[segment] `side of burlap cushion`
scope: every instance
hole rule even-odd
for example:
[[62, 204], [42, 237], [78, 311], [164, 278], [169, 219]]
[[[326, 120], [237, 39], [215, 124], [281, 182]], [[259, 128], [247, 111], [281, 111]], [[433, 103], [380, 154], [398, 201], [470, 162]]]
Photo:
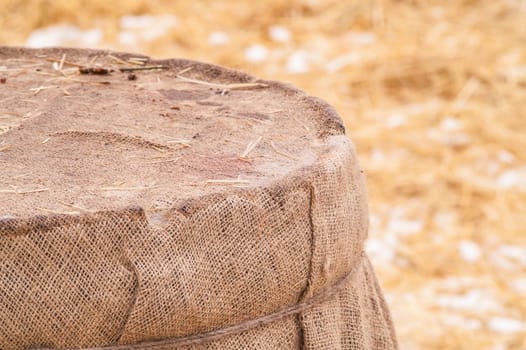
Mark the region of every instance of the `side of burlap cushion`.
[[290, 316], [250, 330], [207, 343], [185, 347], [191, 349], [394, 349], [396, 345], [391, 319], [368, 260], [360, 259], [367, 234], [368, 218], [365, 187], [352, 144], [343, 136], [328, 137], [329, 148], [313, 166], [272, 184], [267, 188], [243, 189], [193, 200], [175, 204], [173, 209], [150, 216], [140, 209], [101, 212], [78, 217], [60, 216], [33, 219], [25, 222], [15, 220], [0, 227], [0, 324], [0, 349], [12, 350], [35, 348], [74, 348], [137, 343], [142, 341], [200, 333], [240, 323], [306, 300], [331, 287], [357, 264], [361, 264], [352, 279], [333, 299], [295, 316]]

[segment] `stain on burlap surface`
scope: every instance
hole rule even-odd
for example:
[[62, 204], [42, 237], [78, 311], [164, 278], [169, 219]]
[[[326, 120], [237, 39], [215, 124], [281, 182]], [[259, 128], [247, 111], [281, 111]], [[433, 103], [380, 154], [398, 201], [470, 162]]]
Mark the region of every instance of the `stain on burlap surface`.
[[[187, 60], [154, 61], [141, 56], [89, 50], [0, 48], [0, 64], [8, 79], [0, 91], [0, 284], [0, 349], [13, 350], [36, 348], [67, 349], [113, 346], [199, 334], [239, 324], [309, 300], [329, 289], [354, 268], [356, 272], [334, 297], [308, 309], [238, 333], [184, 347], [164, 346], [168, 349], [395, 349], [396, 341], [390, 316], [370, 264], [362, 255], [368, 220], [365, 188], [353, 147], [345, 135], [340, 119], [327, 104], [292, 87], [277, 82], [259, 81], [243, 73]], [[109, 68], [109, 75], [80, 75], [76, 66]], [[120, 68], [140, 68], [132, 82]]]

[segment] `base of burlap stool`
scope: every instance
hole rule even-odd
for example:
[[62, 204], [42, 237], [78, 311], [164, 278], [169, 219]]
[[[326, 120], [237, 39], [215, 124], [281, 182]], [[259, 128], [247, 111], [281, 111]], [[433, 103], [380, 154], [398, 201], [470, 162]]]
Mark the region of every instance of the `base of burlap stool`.
[[0, 125], [0, 233], [0, 350], [50, 349], [397, 349], [396, 340], [390, 316], [368, 258], [363, 253], [368, 227], [367, 199], [363, 175], [340, 118], [328, 104], [283, 83], [258, 80], [241, 72], [188, 60], [153, 60], [145, 56], [104, 51], [55, 48], [36, 50], [0, 47], [0, 65], [6, 81], [0, 89], [3, 116]]

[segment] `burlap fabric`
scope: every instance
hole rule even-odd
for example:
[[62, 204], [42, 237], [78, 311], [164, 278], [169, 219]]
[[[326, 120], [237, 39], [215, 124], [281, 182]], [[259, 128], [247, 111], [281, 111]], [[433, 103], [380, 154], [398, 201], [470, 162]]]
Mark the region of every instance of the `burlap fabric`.
[[367, 203], [363, 175], [338, 115], [324, 102], [279, 82], [261, 81], [239, 72], [188, 60], [153, 60], [142, 56], [101, 51], [62, 49], [32, 50], [0, 47], [0, 198], [0, 350], [47, 349], [397, 349], [392, 322], [374, 273], [362, 250], [368, 227]]

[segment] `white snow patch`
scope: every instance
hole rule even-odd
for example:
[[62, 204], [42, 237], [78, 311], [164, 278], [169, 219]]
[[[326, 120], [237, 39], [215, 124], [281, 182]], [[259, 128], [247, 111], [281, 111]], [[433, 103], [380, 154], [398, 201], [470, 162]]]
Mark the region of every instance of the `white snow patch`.
[[399, 234], [403, 236], [407, 236], [415, 234], [421, 231], [423, 227], [423, 222], [420, 220], [410, 220], [402, 218], [392, 218], [389, 223], [388, 230], [395, 233]]
[[391, 240], [384, 240], [369, 238], [366, 242], [365, 250], [373, 259], [385, 262], [392, 262], [396, 256], [396, 246], [395, 241]]
[[[414, 103], [402, 105], [397, 108], [380, 108], [370, 111], [370, 113], [380, 120], [385, 118], [386, 115], [394, 116], [394, 115], [398, 116], [403, 115], [405, 119], [406, 119], [412, 116], [426, 115], [435, 111], [441, 103], [439, 99], [432, 99], [419, 103]], [[401, 119], [400, 117], [396, 117], [397, 119]]]
[[501, 74], [503, 74], [506, 78], [512, 82], [516, 82], [526, 78], [526, 65], [518, 65], [514, 66], [511, 66], [501, 70]]
[[444, 308], [482, 313], [490, 311], [499, 311], [503, 307], [498, 303], [496, 302], [494, 296], [483, 290], [475, 289], [461, 295], [453, 294], [439, 295], [436, 301], [438, 305]]
[[145, 29], [150, 28], [156, 26], [164, 28], [172, 27], [176, 25], [178, 21], [176, 17], [172, 15], [162, 15], [158, 16], [150, 15], [137, 15], [139, 16], [131, 15], [126, 15], [121, 17], [120, 22], [120, 26], [124, 29]]
[[271, 39], [277, 42], [286, 42], [290, 41], [291, 37], [291, 34], [289, 30], [285, 27], [278, 25], [274, 25], [269, 28], [268, 32]]
[[260, 44], [256, 44], [249, 47], [245, 50], [245, 59], [251, 62], [255, 62], [255, 63], [264, 61], [267, 58], [268, 54], [268, 50], [264, 45]]
[[501, 188], [506, 189], [511, 188], [517, 186], [517, 185], [520, 180], [520, 174], [516, 171], [515, 171], [510, 170], [505, 172], [500, 175], [497, 181], [498, 186]]
[[509, 152], [505, 150], [500, 150], [497, 155], [498, 159], [500, 162], [509, 164], [513, 162], [515, 159], [514, 155]]
[[350, 32], [345, 35], [345, 40], [352, 44], [359, 46], [365, 46], [370, 45], [375, 43], [377, 39], [375, 34], [371, 32]]
[[493, 344], [492, 348], [489, 350], [509, 350], [508, 346], [506, 344], [498, 343], [497, 344]]
[[296, 51], [289, 57], [286, 64], [286, 68], [289, 73], [295, 74], [304, 73], [309, 70], [309, 65], [307, 53], [304, 51]]
[[470, 140], [467, 134], [462, 133], [458, 133], [460, 134], [453, 135], [445, 140], [445, 144], [452, 146], [464, 146], [468, 144], [469, 144]]
[[511, 284], [513, 288], [517, 290], [518, 292], [526, 294], [526, 277], [523, 277], [513, 280]]
[[136, 45], [138, 41], [138, 38], [135, 33], [128, 31], [121, 31], [118, 35], [118, 40], [121, 45], [130, 46]]
[[481, 250], [478, 244], [472, 241], [465, 240], [461, 240], [463, 241], [460, 241], [458, 247], [460, 256], [461, 256], [463, 260], [470, 263], [475, 262], [480, 259], [481, 255]]
[[511, 318], [503, 317], [493, 317], [488, 324], [488, 328], [494, 332], [498, 333], [509, 334], [517, 333], [526, 331], [526, 325], [523, 321]]
[[353, 52], [339, 56], [328, 62], [325, 66], [325, 70], [330, 73], [334, 73], [349, 65], [355, 65], [361, 63], [364, 59], [363, 55], [357, 52]]
[[376, 163], [380, 163], [384, 161], [385, 159], [385, 155], [383, 151], [381, 149], [377, 148], [373, 148], [370, 154], [371, 162]]
[[501, 269], [509, 271], [513, 271], [517, 269], [517, 264], [513, 261], [495, 252], [491, 254], [490, 259], [491, 263], [495, 266]]
[[158, 16], [150, 15], [141, 15], [137, 16], [131, 15], [126, 15], [121, 17], [120, 22], [121, 29], [123, 29], [119, 34], [118, 41], [124, 45], [134, 45], [139, 41], [151, 41], [166, 34], [168, 30], [176, 26], [178, 22], [176, 17], [172, 15], [162, 15]]
[[459, 277], [450, 277], [443, 279], [440, 281], [440, 285], [446, 289], [451, 290], [458, 290], [468, 288], [474, 286], [479, 280], [473, 277], [463, 276]]
[[221, 31], [216, 31], [209, 34], [208, 39], [208, 43], [211, 45], [217, 46], [224, 45], [229, 43], [230, 39], [229, 35], [225, 32]]
[[397, 207], [392, 210], [388, 224], [387, 231], [395, 235], [404, 236], [409, 236], [415, 234], [419, 232], [423, 229], [423, 221], [418, 219], [409, 219], [405, 217], [405, 208], [401, 207]]
[[92, 29], [85, 31], [80, 30], [78, 27], [70, 25], [57, 25], [38, 29], [32, 32], [26, 41], [26, 46], [36, 48], [40, 47], [59, 46], [73, 45], [78, 46], [86, 46], [93, 47], [98, 45], [102, 38], [102, 32], [98, 29]]
[[468, 135], [464, 133], [460, 132], [454, 132], [456, 133], [449, 132], [445, 132], [438, 129], [429, 129], [426, 131], [426, 135], [429, 139], [447, 146], [464, 146], [470, 143], [470, 140]]
[[448, 314], [443, 316], [443, 320], [447, 325], [456, 327], [460, 327], [469, 330], [477, 330], [481, 328], [482, 327], [482, 323], [480, 320], [469, 318], [464, 317], [460, 315], [452, 314]]
[[369, 216], [369, 227], [370, 231], [375, 233], [379, 231], [380, 226], [381, 222], [381, 219], [379, 215], [372, 212], [371, 212]]
[[526, 192], [526, 166], [521, 168], [517, 168], [508, 170], [502, 173], [497, 179], [497, 186], [502, 189], [517, 189], [521, 191]]
[[521, 264], [521, 265], [526, 267], [526, 248], [520, 246], [512, 245], [504, 245], [499, 247], [496, 253], [502, 256], [511, 260], [514, 260]]
[[448, 117], [441, 121], [440, 128], [445, 131], [457, 131], [461, 129], [462, 129], [462, 125], [459, 121], [458, 119], [452, 117]]
[[407, 117], [405, 114], [394, 112], [388, 116], [386, 121], [385, 124], [388, 128], [396, 128], [403, 125], [407, 124]]

